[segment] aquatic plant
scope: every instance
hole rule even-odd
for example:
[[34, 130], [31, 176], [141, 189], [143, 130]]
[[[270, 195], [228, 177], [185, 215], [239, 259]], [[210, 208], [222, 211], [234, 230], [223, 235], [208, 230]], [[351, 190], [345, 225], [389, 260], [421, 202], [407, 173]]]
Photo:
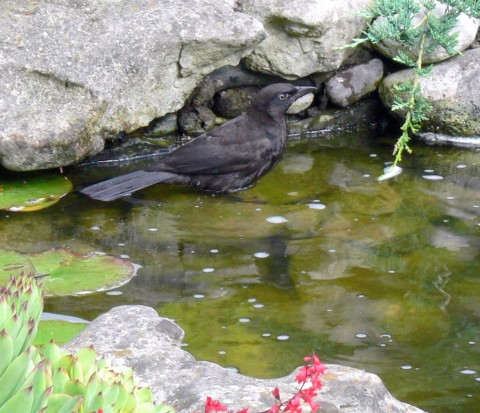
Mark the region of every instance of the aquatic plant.
[[40, 351], [32, 345], [43, 308], [42, 290], [38, 286], [33, 275], [22, 275], [12, 278], [0, 291], [0, 413], [64, 413], [74, 412], [81, 413], [173, 413], [173, 408], [165, 405], [154, 405], [151, 389], [140, 387], [130, 368], [113, 369], [107, 360], [99, 357], [92, 347], [84, 348], [73, 354], [51, 342]]
[[[480, 0], [437, 0], [446, 7], [439, 16], [437, 8], [437, 2], [433, 0], [375, 0], [369, 9], [359, 13], [370, 22], [360, 38], [355, 38], [347, 47], [354, 47], [367, 41], [376, 44], [392, 38], [400, 46], [399, 51], [394, 59], [397, 63], [413, 68], [413, 80], [399, 83], [394, 86], [394, 101], [391, 109], [402, 114], [404, 121], [400, 128], [401, 134], [396, 143], [393, 152], [395, 156], [393, 168], [402, 160], [404, 150], [411, 154], [412, 150], [409, 144], [412, 135], [419, 131], [423, 122], [428, 119], [428, 113], [432, 108], [421, 92], [420, 78], [432, 76], [432, 65], [425, 66], [426, 56], [431, 53], [439, 47], [443, 48], [450, 56], [457, 54], [458, 32], [453, 31], [457, 23], [459, 15], [463, 13], [471, 17], [480, 17]], [[423, 12], [423, 16], [418, 20], [419, 12]]]
[[[299, 390], [292, 396], [286, 400], [282, 400], [279, 388], [277, 387], [271, 392], [275, 400], [274, 404], [266, 411], [261, 413], [301, 413], [310, 409], [311, 412], [314, 412], [321, 406], [313, 400], [317, 396], [317, 392], [323, 385], [320, 377], [325, 373], [326, 368], [315, 353], [310, 356], [304, 357], [304, 365], [299, 370], [296, 376], [296, 380], [300, 385]], [[204, 413], [221, 412], [231, 412], [227, 406], [223, 405], [220, 401], [207, 397], [204, 409]], [[244, 408], [234, 413], [248, 413], [248, 408]]]

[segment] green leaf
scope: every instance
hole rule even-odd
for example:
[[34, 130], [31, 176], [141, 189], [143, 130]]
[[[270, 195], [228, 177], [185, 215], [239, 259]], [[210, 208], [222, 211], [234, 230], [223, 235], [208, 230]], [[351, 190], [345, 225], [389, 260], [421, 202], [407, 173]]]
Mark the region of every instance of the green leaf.
[[34, 176], [28, 175], [21, 178], [8, 178], [0, 184], [0, 209], [11, 211], [19, 211], [26, 212], [35, 211], [46, 208], [58, 202], [64, 196], [72, 190], [72, 184], [64, 175], [50, 175]]
[[47, 295], [54, 296], [76, 295], [108, 290], [116, 288], [128, 282], [135, 275], [135, 268], [133, 264], [126, 260], [120, 258], [97, 253], [92, 253], [85, 255], [76, 254], [68, 249], [54, 249], [43, 253], [24, 255], [9, 251], [0, 250], [0, 285], [8, 282], [11, 274], [30, 273], [42, 274], [43, 286]]
[[[30, 413], [34, 402], [34, 395], [32, 387], [28, 387], [20, 391], [15, 394], [5, 403], [0, 407], [0, 413]], [[33, 411], [32, 411], [32, 413], [38, 413]]]

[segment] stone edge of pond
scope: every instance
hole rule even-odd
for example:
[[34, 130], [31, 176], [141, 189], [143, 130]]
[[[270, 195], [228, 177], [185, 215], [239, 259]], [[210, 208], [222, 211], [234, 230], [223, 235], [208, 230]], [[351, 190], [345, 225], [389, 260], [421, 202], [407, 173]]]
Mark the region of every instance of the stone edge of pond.
[[[282, 378], [265, 380], [241, 375], [233, 370], [205, 361], [197, 361], [192, 355], [181, 348], [184, 332], [173, 320], [161, 317], [153, 308], [139, 305], [126, 305], [113, 308], [90, 323], [88, 327], [64, 347], [74, 352], [85, 346], [91, 345], [103, 356], [111, 360], [113, 366], [130, 366], [142, 384], [151, 387], [157, 401], [171, 405], [180, 413], [203, 411], [205, 398], [209, 396], [220, 401], [234, 411], [248, 406], [251, 413], [268, 410], [274, 402], [271, 392], [277, 386], [286, 398], [298, 391], [298, 385], [295, 381], [295, 372]], [[327, 365], [328, 369], [323, 379], [324, 385], [317, 398], [322, 407], [316, 412], [367, 413], [389, 412], [396, 413], [423, 413], [420, 409], [397, 400], [388, 391], [378, 376], [358, 369], [337, 365]]]

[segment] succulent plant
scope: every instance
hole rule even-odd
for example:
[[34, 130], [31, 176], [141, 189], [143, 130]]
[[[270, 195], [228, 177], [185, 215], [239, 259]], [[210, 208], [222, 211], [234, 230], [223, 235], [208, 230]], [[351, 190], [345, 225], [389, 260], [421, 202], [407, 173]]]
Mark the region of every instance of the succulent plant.
[[20, 413], [39, 412], [46, 407], [46, 402], [51, 390], [51, 376], [47, 363], [42, 360], [37, 350], [32, 345], [37, 329], [39, 319], [43, 309], [42, 292], [38, 287], [33, 276], [22, 275], [16, 278], [12, 277], [8, 283], [0, 289], [0, 413]]
[[40, 352], [32, 344], [43, 307], [42, 292], [32, 275], [22, 275], [16, 278], [11, 278], [8, 284], [0, 289], [0, 413], [146, 413], [174, 413], [173, 408], [165, 405], [154, 405], [151, 389], [139, 387], [131, 368], [113, 369], [107, 360], [98, 356], [93, 347], [84, 348], [73, 354], [50, 341]]

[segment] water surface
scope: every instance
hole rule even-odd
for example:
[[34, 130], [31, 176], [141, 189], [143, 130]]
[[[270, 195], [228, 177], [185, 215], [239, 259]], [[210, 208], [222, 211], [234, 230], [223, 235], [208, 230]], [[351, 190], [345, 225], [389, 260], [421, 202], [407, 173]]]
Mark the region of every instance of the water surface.
[[[480, 191], [480, 154], [475, 151], [417, 146], [403, 164], [404, 173], [392, 180], [380, 183], [376, 180], [391, 157], [392, 139], [354, 135], [291, 140], [286, 155], [279, 165], [254, 188], [229, 195], [211, 196], [186, 189], [158, 186], [145, 190], [128, 200], [102, 203], [72, 194], [50, 209], [31, 214], [0, 213], [0, 246], [23, 252], [43, 251], [53, 247], [65, 246], [79, 252], [98, 251], [124, 257], [141, 266], [135, 279], [115, 292], [78, 297], [47, 299], [46, 311], [91, 319], [119, 304], [144, 304], [156, 308], [161, 315], [173, 318], [186, 330], [186, 348], [197, 357], [238, 369], [241, 373], [261, 377], [283, 376], [301, 363], [302, 356], [315, 351], [326, 363], [338, 363], [378, 373], [394, 396], [434, 413], [480, 411]], [[98, 172], [77, 168], [66, 173], [77, 185], [116, 173], [114, 167]]]

